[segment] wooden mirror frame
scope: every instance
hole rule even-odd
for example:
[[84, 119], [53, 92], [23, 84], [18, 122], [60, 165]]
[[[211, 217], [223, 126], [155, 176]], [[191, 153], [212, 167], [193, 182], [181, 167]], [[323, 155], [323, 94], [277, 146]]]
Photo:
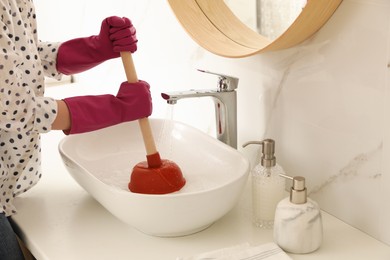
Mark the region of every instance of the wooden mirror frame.
[[272, 41], [250, 29], [238, 19], [224, 2], [223, 0], [168, 0], [172, 10], [181, 24], [194, 41], [207, 50], [217, 55], [232, 58], [238, 58], [250, 56], [262, 52], [285, 49], [296, 45], [304, 41], [320, 29], [328, 20], [333, 14], [343, 0], [308, 0], [306, 5], [300, 14], [287, 30], [276, 39]]

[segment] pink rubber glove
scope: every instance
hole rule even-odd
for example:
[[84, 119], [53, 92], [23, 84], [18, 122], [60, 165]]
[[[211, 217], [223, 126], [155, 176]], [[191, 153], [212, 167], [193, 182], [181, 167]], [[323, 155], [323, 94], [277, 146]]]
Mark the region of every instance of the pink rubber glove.
[[136, 83], [131, 83], [123, 82], [121, 85], [117, 95], [82, 96], [67, 98], [64, 100], [68, 107], [71, 118], [71, 129], [63, 132], [66, 134], [74, 134], [87, 132], [96, 130], [124, 122], [131, 121], [150, 116], [152, 112], [152, 105], [150, 92], [148, 83], [144, 81], [140, 81]]
[[124, 51], [129, 51], [133, 53], [137, 50], [137, 45], [136, 30], [128, 18], [122, 18], [115, 16], [105, 18], [102, 23], [99, 35], [92, 36], [84, 38], [78, 38], [62, 43], [59, 48], [57, 58], [57, 70], [66, 75], [75, 74], [89, 69], [109, 59], [116, 58], [120, 56], [119, 52]]

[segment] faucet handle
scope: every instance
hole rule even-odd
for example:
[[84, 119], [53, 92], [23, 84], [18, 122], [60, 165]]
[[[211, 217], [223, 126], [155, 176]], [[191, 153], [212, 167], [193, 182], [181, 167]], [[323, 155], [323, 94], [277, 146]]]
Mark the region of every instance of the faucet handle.
[[218, 73], [212, 72], [205, 70], [198, 69], [198, 71], [205, 73], [216, 75], [218, 76], [218, 90], [223, 92], [224, 91], [232, 91], [236, 89], [237, 89], [239, 79], [235, 77]]

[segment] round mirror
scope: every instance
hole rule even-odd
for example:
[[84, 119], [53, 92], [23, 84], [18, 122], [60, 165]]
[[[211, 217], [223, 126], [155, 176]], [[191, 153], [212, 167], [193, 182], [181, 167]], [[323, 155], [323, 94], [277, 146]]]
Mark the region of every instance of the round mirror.
[[295, 20], [301, 12], [303, 8], [306, 4], [307, 0], [224, 0], [225, 3], [238, 19], [248, 27], [269, 39], [273, 40], [280, 36]]
[[[236, 58], [249, 56], [257, 53], [288, 48], [304, 41], [322, 27], [331, 16], [343, 0], [308, 0], [306, 4], [302, 9], [290, 26], [279, 35], [275, 35], [275, 40], [270, 36], [259, 33], [245, 25], [234, 13], [223, 0], [168, 0], [173, 11], [181, 24], [190, 36], [201, 46], [211, 52], [220, 56]], [[255, 1], [258, 2], [265, 2], [265, 0]]]

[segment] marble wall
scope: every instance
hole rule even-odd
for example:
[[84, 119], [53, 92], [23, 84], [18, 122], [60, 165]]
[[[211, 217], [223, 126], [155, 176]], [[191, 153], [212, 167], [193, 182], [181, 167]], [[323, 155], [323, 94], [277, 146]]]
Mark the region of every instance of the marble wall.
[[[287, 50], [263, 54], [241, 59], [229, 59], [213, 55], [195, 44], [177, 22], [166, 1], [113, 0], [109, 2], [86, 0], [34, 0], [37, 6], [41, 40], [61, 41], [73, 37], [98, 33], [101, 19], [110, 15], [129, 16], [138, 29], [139, 49], [134, 57], [139, 77], [148, 81], [152, 85], [154, 105], [153, 117], [165, 118], [167, 114], [167, 106], [160, 96], [160, 92], [199, 88], [216, 87], [216, 76], [199, 73], [195, 69], [200, 68], [240, 77], [238, 92], [238, 113], [239, 145], [247, 141], [273, 137], [277, 143], [277, 158], [289, 175], [301, 175], [306, 177], [310, 195], [328, 212], [390, 245], [390, 229], [386, 222], [390, 217], [390, 97], [389, 69], [390, 2], [386, 0], [345, 0], [330, 20], [318, 33], [301, 45]], [[123, 70], [119, 61], [111, 61], [77, 77], [80, 82], [85, 82], [85, 88], [78, 90], [69, 90], [69, 96], [88, 92], [88, 85], [101, 84], [101, 93], [115, 93], [120, 82], [124, 80]], [[213, 134], [213, 108], [210, 100], [181, 101], [175, 107], [173, 117]], [[258, 151], [258, 147], [238, 148], [255, 164]], [[79, 8], [68, 8], [74, 4]]]
[[270, 118], [267, 130], [269, 135], [279, 141], [279, 157], [288, 172], [294, 175], [302, 175], [307, 177], [310, 195], [313, 199], [317, 200], [323, 209], [390, 245], [390, 230], [386, 221], [390, 216], [389, 152], [388, 148], [389, 124], [388, 66], [389, 60], [389, 21], [390, 1], [350, 1], [346, 0], [342, 4], [336, 14], [320, 32], [307, 42], [297, 48], [283, 74], [274, 96], [275, 101], [270, 113]]

